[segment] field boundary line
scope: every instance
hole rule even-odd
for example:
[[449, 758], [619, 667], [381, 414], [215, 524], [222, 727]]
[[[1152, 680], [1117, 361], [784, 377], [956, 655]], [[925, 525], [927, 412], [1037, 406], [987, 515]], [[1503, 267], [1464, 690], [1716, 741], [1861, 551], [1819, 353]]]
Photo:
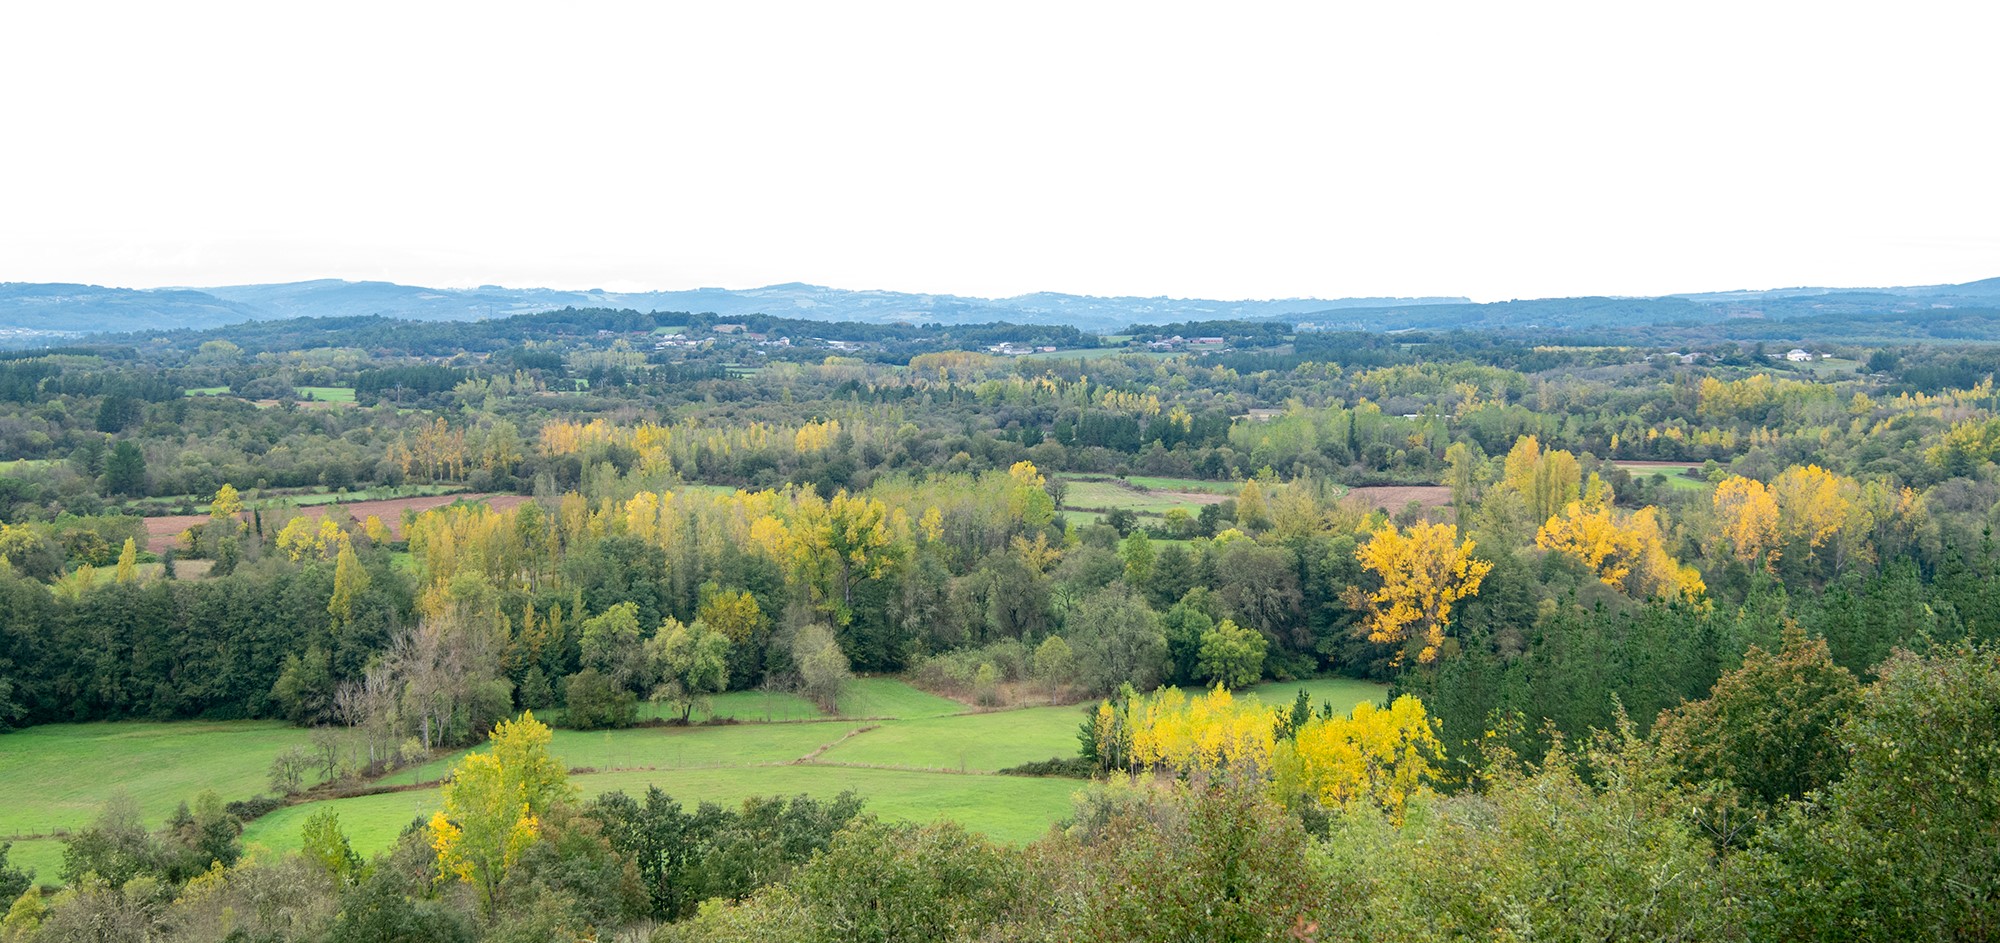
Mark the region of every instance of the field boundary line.
[[827, 751], [860, 735], [873, 730], [880, 729], [881, 724], [869, 724], [850, 731], [836, 740], [823, 744], [809, 753], [787, 763], [774, 765], [827, 765], [817, 763], [817, 758], [823, 755]]

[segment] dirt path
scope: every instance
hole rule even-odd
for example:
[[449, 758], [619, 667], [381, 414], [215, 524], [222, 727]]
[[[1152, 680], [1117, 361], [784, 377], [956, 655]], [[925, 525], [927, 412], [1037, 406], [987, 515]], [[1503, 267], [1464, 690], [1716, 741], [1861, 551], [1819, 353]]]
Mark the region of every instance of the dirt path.
[[[316, 519], [324, 516], [331, 507], [342, 507], [358, 522], [372, 515], [379, 517], [395, 539], [402, 539], [402, 514], [405, 509], [420, 512], [444, 506], [459, 500], [482, 500], [497, 510], [506, 510], [525, 502], [529, 498], [519, 495], [488, 493], [460, 493], [452, 494], [361, 501], [338, 504], [315, 505], [296, 509], [299, 514]], [[172, 546], [189, 527], [209, 521], [208, 515], [178, 515], [145, 518], [147, 550], [158, 554]]]

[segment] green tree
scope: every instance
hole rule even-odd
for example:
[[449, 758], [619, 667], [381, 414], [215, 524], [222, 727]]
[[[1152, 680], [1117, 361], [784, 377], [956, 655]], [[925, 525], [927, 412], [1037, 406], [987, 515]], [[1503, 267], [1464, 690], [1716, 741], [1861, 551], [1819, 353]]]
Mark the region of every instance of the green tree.
[[837, 712], [839, 697], [853, 678], [849, 663], [831, 630], [822, 625], [809, 625], [799, 630], [792, 643], [792, 653], [799, 680], [800, 693], [830, 713]]
[[632, 692], [617, 684], [594, 668], [587, 668], [567, 677], [564, 682], [565, 725], [575, 729], [623, 728], [632, 725], [637, 719], [637, 698]]
[[1143, 602], [1124, 593], [1106, 589], [1087, 597], [1068, 617], [1066, 634], [1076, 655], [1079, 682], [1092, 694], [1105, 694], [1128, 682], [1143, 692], [1159, 686], [1169, 666], [1167, 643], [1156, 616]]
[[2000, 919], [2000, 742], [1992, 734], [2000, 725], [2000, 649], [1966, 646], [1923, 657], [1901, 650], [1881, 666], [1879, 679], [1836, 730], [1837, 745], [1847, 756], [1847, 772], [1808, 803], [1788, 806], [1785, 817], [1753, 847], [1770, 926], [1761, 928], [1771, 939], [1936, 940], [1990, 939]]
[[348, 839], [340, 827], [338, 813], [331, 809], [325, 809], [310, 816], [301, 830], [301, 849], [304, 856], [343, 883], [350, 883], [360, 877], [363, 863], [360, 857], [354, 852]]
[[1035, 678], [1048, 686], [1051, 703], [1058, 701], [1061, 688], [1073, 678], [1075, 670], [1075, 659], [1072, 649], [1062, 637], [1051, 635], [1036, 647], [1031, 668]]
[[646, 645], [647, 657], [659, 682], [653, 698], [679, 706], [682, 723], [688, 722], [694, 709], [707, 705], [709, 697], [726, 689], [729, 676], [730, 639], [698, 619], [687, 625], [670, 619]]
[[147, 494], [147, 468], [144, 454], [136, 444], [128, 440], [118, 442], [112, 449], [105, 463], [104, 480], [104, 490], [108, 495], [141, 496]]
[[1124, 578], [1129, 585], [1136, 588], [1146, 586], [1149, 582], [1153, 572], [1155, 556], [1152, 540], [1145, 529], [1136, 529], [1126, 538], [1121, 546], [1120, 555], [1125, 564]]
[[0, 900], [11, 902], [29, 890], [33, 884], [34, 871], [9, 864], [8, 858], [12, 843], [0, 842]]
[[1653, 733], [1693, 780], [1724, 782], [1755, 808], [1770, 809], [1785, 799], [1798, 799], [1837, 780], [1846, 767], [1846, 755], [1834, 738], [1837, 723], [1860, 703], [1861, 687], [1848, 671], [1834, 663], [1825, 639], [1809, 638], [1795, 625], [1784, 630], [1781, 650], [1773, 653], [1752, 645], [1739, 668], [1720, 677], [1708, 698], [1687, 703], [1663, 714]]
[[584, 621], [581, 628], [580, 661], [583, 667], [596, 671], [621, 687], [629, 688], [643, 670], [643, 649], [640, 637], [637, 603], [623, 601]]
[[1233, 689], [1254, 683], [1261, 675], [1267, 644], [1265, 638], [1257, 632], [1239, 626], [1231, 620], [1225, 619], [1201, 636], [1197, 673], [1206, 680]]

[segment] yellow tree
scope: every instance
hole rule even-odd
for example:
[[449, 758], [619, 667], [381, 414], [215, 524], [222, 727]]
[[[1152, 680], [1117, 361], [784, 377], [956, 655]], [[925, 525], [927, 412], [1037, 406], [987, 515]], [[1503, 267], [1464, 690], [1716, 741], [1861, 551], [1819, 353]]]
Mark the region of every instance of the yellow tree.
[[822, 500], [808, 488], [797, 500], [791, 520], [783, 535], [783, 546], [795, 575], [809, 588], [817, 604], [844, 625], [851, 619], [852, 588], [860, 579], [879, 577], [899, 556], [900, 547], [888, 523], [888, 511], [884, 502], [839, 491], [830, 499]]
[[1761, 482], [1733, 475], [1719, 483], [1712, 499], [1722, 537], [1738, 559], [1746, 564], [1773, 565], [1779, 554], [1779, 509], [1774, 496]]
[[1622, 518], [1610, 505], [1571, 501], [1562, 515], [1550, 518], [1535, 536], [1539, 548], [1574, 556], [1602, 582], [1622, 592], [1665, 599], [1694, 598], [1706, 589], [1697, 571], [1674, 560], [1666, 550], [1656, 508], [1648, 507]]
[[1568, 451], [1544, 450], [1535, 436], [1521, 436], [1503, 461], [1503, 485], [1513, 490], [1523, 498], [1533, 520], [1544, 521], [1556, 515], [1570, 502], [1580, 499], [1581, 467], [1574, 455]]
[[243, 503], [237, 490], [232, 484], [224, 483], [215, 494], [211, 504], [210, 518], [218, 521], [233, 518], [243, 510]]
[[127, 538], [124, 542], [116, 564], [115, 578], [117, 583], [131, 583], [137, 579], [136, 560], [136, 544], [134, 538]]
[[749, 591], [733, 591], [717, 591], [705, 594], [696, 615], [696, 620], [719, 632], [733, 644], [744, 644], [766, 626], [766, 619], [754, 596]]
[[442, 871], [476, 887], [489, 915], [497, 908], [497, 892], [509, 869], [538, 836], [541, 820], [555, 804], [568, 800], [574, 794], [563, 767], [547, 752], [552, 732], [527, 712], [517, 722], [502, 721], [494, 728], [488, 750], [468, 754], [454, 769], [443, 789], [443, 808], [432, 817], [428, 831]]
[[1821, 549], [1853, 524], [1859, 507], [1860, 487], [1855, 480], [1826, 470], [1816, 465], [1790, 467], [1773, 479], [1770, 490], [1778, 508], [1778, 534], [1787, 544], [1804, 542], [1809, 557], [1816, 557]]
[[1329, 809], [1368, 805], [1378, 806], [1399, 821], [1409, 800], [1427, 790], [1445, 754], [1421, 700], [1405, 694], [1383, 710], [1370, 701], [1359, 704], [1349, 716], [1321, 716], [1311, 719], [1276, 750], [1274, 788], [1281, 797], [1306, 797]]
[[1053, 520], [1054, 500], [1047, 490], [1045, 478], [1031, 462], [1019, 461], [1009, 468], [1008, 501], [1010, 516], [1029, 528], [1039, 528]]
[[1265, 486], [1254, 477], [1245, 481], [1238, 492], [1236, 507], [1236, 521], [1245, 528], [1253, 530], [1268, 527], [1271, 523], [1270, 515], [1265, 497]]
[[337, 617], [342, 624], [350, 624], [353, 620], [355, 603], [362, 593], [366, 592], [370, 584], [370, 576], [359, 560], [349, 541], [340, 540], [333, 587], [328, 607], [329, 613]]
[[[1470, 557], [1475, 545], [1472, 540], [1459, 541], [1456, 525], [1417, 523], [1404, 532], [1390, 525], [1376, 531], [1355, 553], [1364, 568], [1378, 577], [1381, 586], [1370, 594], [1351, 587], [1346, 597], [1351, 607], [1363, 609], [1366, 617], [1359, 629], [1373, 643], [1398, 645], [1417, 644], [1419, 663], [1435, 662], [1450, 624], [1452, 606], [1461, 599], [1475, 595], [1493, 564]], [[1394, 661], [1400, 664], [1405, 652], [1398, 652]]]

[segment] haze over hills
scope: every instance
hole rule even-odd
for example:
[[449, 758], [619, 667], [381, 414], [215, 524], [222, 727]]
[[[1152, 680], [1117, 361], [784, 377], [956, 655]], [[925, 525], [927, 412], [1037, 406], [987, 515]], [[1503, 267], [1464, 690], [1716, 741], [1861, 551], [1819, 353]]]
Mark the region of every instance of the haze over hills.
[[1036, 324], [1068, 324], [1092, 330], [1114, 330], [1131, 323], [1226, 319], [1261, 320], [1356, 306], [1374, 307], [1463, 302], [1463, 298], [1382, 298], [1251, 301], [1085, 296], [1044, 292], [1003, 299], [879, 291], [855, 291], [792, 283], [742, 290], [713, 288], [635, 293], [485, 286], [472, 289], [438, 289], [381, 282], [353, 282], [329, 279], [281, 284], [146, 290], [63, 284], [0, 283], [0, 329], [59, 332], [111, 332], [179, 327], [204, 328], [257, 319], [377, 315], [416, 320], [471, 320], [575, 307], [700, 312], [728, 316], [766, 314], [811, 320], [964, 324], [1003, 321]]
[[716, 288], [634, 293], [498, 287], [447, 289], [330, 279], [291, 283], [200, 288], [127, 289], [73, 284], [0, 283], [0, 335], [13, 345], [101, 332], [217, 327], [253, 320], [370, 315], [425, 321], [475, 320], [575, 307], [697, 312], [728, 316], [764, 314], [809, 320], [962, 324], [997, 322], [1072, 325], [1089, 331], [1114, 332], [1132, 324], [1219, 320], [1286, 320], [1323, 329], [1397, 330], [1414, 328], [1595, 327], [1713, 322], [1733, 318], [1785, 319], [1833, 314], [1904, 313], [1929, 309], [1990, 308], [2000, 305], [2000, 277], [1957, 285], [1854, 289], [1808, 287], [1692, 293], [1653, 298], [1557, 298], [1477, 304], [1454, 297], [1247, 300], [1100, 297], [1044, 292], [999, 299], [875, 290], [856, 291], [793, 283], [741, 290]]

